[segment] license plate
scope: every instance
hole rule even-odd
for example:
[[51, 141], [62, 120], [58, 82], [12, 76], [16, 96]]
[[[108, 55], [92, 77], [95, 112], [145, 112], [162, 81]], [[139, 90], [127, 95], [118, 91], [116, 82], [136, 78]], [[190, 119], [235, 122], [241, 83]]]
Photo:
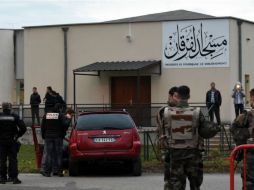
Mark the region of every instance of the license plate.
[[94, 142], [97, 143], [110, 142], [115, 142], [115, 139], [113, 138], [94, 138]]

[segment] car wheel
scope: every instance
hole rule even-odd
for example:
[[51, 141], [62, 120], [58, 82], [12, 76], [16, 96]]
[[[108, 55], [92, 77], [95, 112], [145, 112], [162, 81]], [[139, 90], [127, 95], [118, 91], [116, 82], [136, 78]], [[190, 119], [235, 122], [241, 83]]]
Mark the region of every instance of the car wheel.
[[132, 175], [135, 176], [141, 176], [142, 172], [142, 165], [140, 157], [138, 158], [133, 160], [132, 165]]
[[78, 166], [78, 162], [73, 160], [72, 161], [70, 157], [69, 162], [69, 176], [78, 176], [79, 172]]

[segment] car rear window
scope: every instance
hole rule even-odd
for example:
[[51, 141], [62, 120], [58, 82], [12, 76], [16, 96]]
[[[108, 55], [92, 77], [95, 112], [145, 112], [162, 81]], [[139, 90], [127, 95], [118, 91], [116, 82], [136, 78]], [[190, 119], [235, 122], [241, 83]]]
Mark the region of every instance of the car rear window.
[[77, 121], [77, 125], [76, 125], [78, 130], [97, 130], [110, 129], [114, 130], [128, 129], [133, 128], [133, 124], [131, 119], [129, 115], [123, 114], [119, 114], [116, 113], [112, 114], [89, 114], [81, 116], [79, 118]]

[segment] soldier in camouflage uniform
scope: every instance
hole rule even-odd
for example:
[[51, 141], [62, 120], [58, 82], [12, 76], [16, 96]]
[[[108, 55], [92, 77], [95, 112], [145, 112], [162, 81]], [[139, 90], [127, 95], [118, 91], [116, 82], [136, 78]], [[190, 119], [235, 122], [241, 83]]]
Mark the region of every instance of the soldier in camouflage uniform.
[[[211, 122], [207, 122], [204, 117], [200, 111], [200, 108], [195, 108], [189, 107], [188, 100], [190, 96], [190, 91], [189, 87], [185, 86], [180, 86], [177, 91], [178, 103], [176, 107], [168, 107], [164, 109], [164, 119], [170, 153], [170, 167], [169, 178], [165, 183], [164, 190], [184, 190], [186, 186], [186, 178], [188, 178], [190, 185], [190, 190], [200, 190], [200, 187], [203, 181], [203, 163], [202, 158], [203, 144], [203, 138], [199, 135], [199, 131], [201, 128], [205, 128], [208, 123], [211, 124]], [[217, 124], [212, 124], [215, 126]]]
[[[164, 163], [164, 181], [168, 181], [169, 177], [169, 168], [170, 160], [169, 159], [170, 157], [166, 140], [166, 137], [164, 123], [163, 119], [164, 109], [167, 107], [165, 106], [161, 108], [160, 108], [157, 114], [157, 119], [156, 117], [157, 125], [157, 132], [159, 143], [159, 148], [161, 156], [161, 159]], [[168, 94], [168, 106], [173, 107], [175, 107], [177, 103], [176, 100], [176, 95], [177, 87], [173, 86], [175, 87], [170, 88]]]
[[[233, 135], [233, 137], [237, 145], [244, 144], [253, 144], [254, 142], [254, 91], [254, 87], [250, 92], [251, 105], [251, 109], [238, 116], [235, 120], [232, 126], [231, 131]], [[246, 157], [247, 161], [246, 174], [246, 190], [254, 190], [254, 150], [250, 148], [247, 152]], [[239, 161], [244, 157], [240, 155], [240, 160], [237, 161]], [[243, 177], [243, 171], [242, 173], [242, 179]]]

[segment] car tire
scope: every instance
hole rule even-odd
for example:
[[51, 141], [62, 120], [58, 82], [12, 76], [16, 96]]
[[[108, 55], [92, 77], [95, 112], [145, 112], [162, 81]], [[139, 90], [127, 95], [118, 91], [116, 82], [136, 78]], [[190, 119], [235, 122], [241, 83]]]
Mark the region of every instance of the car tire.
[[69, 160], [69, 176], [78, 176], [79, 172], [78, 166], [78, 162], [73, 160], [72, 161], [70, 157]]
[[142, 165], [140, 157], [138, 158], [133, 160], [132, 165], [132, 175], [135, 176], [141, 176], [142, 172]]

